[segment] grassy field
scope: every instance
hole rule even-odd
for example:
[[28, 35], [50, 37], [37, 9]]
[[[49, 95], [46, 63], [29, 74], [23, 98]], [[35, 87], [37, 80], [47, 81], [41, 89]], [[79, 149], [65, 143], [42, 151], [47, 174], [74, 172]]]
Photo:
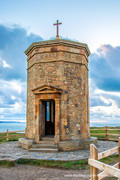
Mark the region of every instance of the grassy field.
[[[18, 138], [26, 136], [25, 135], [25, 133], [9, 133], [9, 140], [8, 141], [18, 141]], [[2, 143], [7, 142], [6, 139], [7, 133], [3, 133], [1, 134], [0, 135], [0, 143]], [[3, 138], [3, 136], [4, 136], [4, 137]]]
[[[105, 128], [106, 127], [91, 127], [90, 130], [92, 138], [93, 137], [104, 138], [107, 136], [103, 135], [99, 135], [99, 133], [106, 133]], [[113, 134], [120, 134], [120, 128], [120, 127], [109, 127], [109, 129], [114, 129], [112, 130], [111, 130], [107, 133], [112, 134], [108, 136], [110, 137], [108, 138], [118, 139], [119, 135], [118, 137], [112, 135]], [[92, 135], [92, 133], [96, 134], [98, 135]], [[95, 129], [99, 129], [97, 130], [93, 130]], [[100, 129], [104, 129], [103, 130], [99, 130]], [[117, 130], [118, 128], [119, 130]], [[91, 131], [91, 129], [92, 129], [92, 130]]]

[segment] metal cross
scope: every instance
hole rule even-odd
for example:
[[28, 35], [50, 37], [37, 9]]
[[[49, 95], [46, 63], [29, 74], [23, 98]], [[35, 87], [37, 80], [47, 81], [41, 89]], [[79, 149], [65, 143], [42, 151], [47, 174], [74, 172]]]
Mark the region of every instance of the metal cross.
[[56, 38], [59, 38], [58, 31], [58, 25], [61, 25], [63, 23], [59, 23], [57, 19], [57, 23], [52, 25], [56, 25], [57, 27], [57, 33]]

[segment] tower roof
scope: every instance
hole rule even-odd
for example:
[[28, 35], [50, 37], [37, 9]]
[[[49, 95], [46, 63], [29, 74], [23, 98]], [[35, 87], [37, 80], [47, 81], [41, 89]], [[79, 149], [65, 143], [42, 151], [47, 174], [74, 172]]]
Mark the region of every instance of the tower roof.
[[75, 47], [78, 48], [76, 47], [80, 48], [84, 48], [86, 51], [88, 57], [90, 55], [90, 51], [87, 44], [86, 43], [82, 43], [74, 41], [63, 39], [53, 39], [55, 40], [41, 41], [32, 43], [26, 50], [25, 53], [26, 55], [32, 50], [36, 47], [46, 46], [55, 45], [63, 45]]

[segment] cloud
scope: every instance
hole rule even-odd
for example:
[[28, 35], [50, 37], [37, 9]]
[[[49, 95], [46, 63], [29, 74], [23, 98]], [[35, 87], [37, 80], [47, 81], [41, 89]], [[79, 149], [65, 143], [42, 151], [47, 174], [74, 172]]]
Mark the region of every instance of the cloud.
[[18, 25], [14, 25], [10, 27], [7, 27], [1, 24], [0, 25], [0, 120], [25, 120], [26, 118], [26, 86], [27, 88], [26, 81], [26, 56], [24, 52], [32, 42], [37, 41], [41, 41], [42, 39], [41, 37], [34, 34], [28, 34], [26, 30]]
[[16, 97], [12, 95], [11, 94], [11, 99], [14, 100], [16, 99]]
[[26, 119], [26, 82], [23, 82], [19, 80], [12, 80], [10, 81], [0, 80], [0, 113], [0, 120], [15, 120], [19, 119], [24, 120]]
[[101, 89], [108, 91], [120, 91], [120, 77], [119, 79], [120, 73], [120, 46], [116, 47], [114, 47], [110, 45], [101, 45], [100, 48], [97, 49], [96, 53], [93, 53], [90, 57], [89, 65], [90, 73], [90, 77], [95, 83], [98, 88]]
[[7, 63], [4, 59], [3, 61], [3, 67], [6, 68], [10, 68], [12, 67], [8, 64]]
[[109, 100], [106, 98], [101, 96], [100, 98], [103, 100], [104, 103], [105, 101], [106, 105], [102, 106], [98, 105], [100, 106], [95, 106], [90, 108], [91, 113], [93, 113], [99, 115], [101, 117], [102, 116], [114, 118], [120, 117], [120, 108], [118, 108], [118, 106], [116, 102], [115, 101], [115, 100], [109, 98]]
[[112, 91], [108, 91], [100, 89], [96, 86], [95, 82], [91, 79], [90, 80], [90, 119], [91, 125], [93, 122], [101, 124], [103, 127], [105, 123], [107, 125], [108, 125], [112, 123], [113, 125], [120, 124], [120, 92]]
[[90, 118], [91, 122], [98, 122], [102, 124], [106, 123], [106, 125], [110, 123], [116, 124], [116, 123], [120, 124], [120, 73], [120, 46], [116, 47], [114, 47], [110, 45], [101, 45], [96, 51], [95, 53], [91, 54], [89, 61], [89, 68], [90, 80], [89, 78], [90, 86]]
[[14, 96], [16, 94], [20, 94], [24, 92], [22, 91], [25, 91], [27, 84], [26, 86], [26, 82], [23, 82], [18, 79], [19, 80], [13, 80], [9, 81], [5, 80], [0, 80], [0, 88], [1, 86], [0, 90], [0, 94], [5, 94], [3, 93], [10, 95], [12, 93], [14, 93]]
[[43, 39], [39, 36], [34, 34], [30, 34], [28, 35], [27, 31], [23, 28], [17, 25], [14, 25], [10, 27], [6, 27], [2, 25], [0, 25], [0, 64], [2, 63], [2, 65], [0, 65], [0, 80], [1, 79], [7, 80], [20, 79], [24, 81], [26, 81], [26, 56], [24, 53], [24, 52], [32, 42], [36, 41], [40, 41]]

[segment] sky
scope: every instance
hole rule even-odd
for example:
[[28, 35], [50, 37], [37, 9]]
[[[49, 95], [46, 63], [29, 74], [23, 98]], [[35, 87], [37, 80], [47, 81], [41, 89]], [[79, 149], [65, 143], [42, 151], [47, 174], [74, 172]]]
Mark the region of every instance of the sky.
[[59, 1], [55, 0], [19, 0], [1, 0], [0, 3], [0, 121], [6, 120], [17, 121], [25, 121], [26, 117], [26, 85], [27, 87], [26, 78], [26, 70], [27, 66], [26, 61], [26, 56], [24, 52], [32, 42], [54, 39], [56, 35], [56, 28], [52, 25], [56, 22], [57, 18], [62, 24], [59, 29], [60, 34], [60, 38], [69, 39], [88, 44], [91, 54], [89, 57], [89, 86], [90, 108], [90, 122], [103, 122], [120, 124], [120, 51], [120, 9], [119, 11], [120, 4], [120, 0], [63, 0]]

